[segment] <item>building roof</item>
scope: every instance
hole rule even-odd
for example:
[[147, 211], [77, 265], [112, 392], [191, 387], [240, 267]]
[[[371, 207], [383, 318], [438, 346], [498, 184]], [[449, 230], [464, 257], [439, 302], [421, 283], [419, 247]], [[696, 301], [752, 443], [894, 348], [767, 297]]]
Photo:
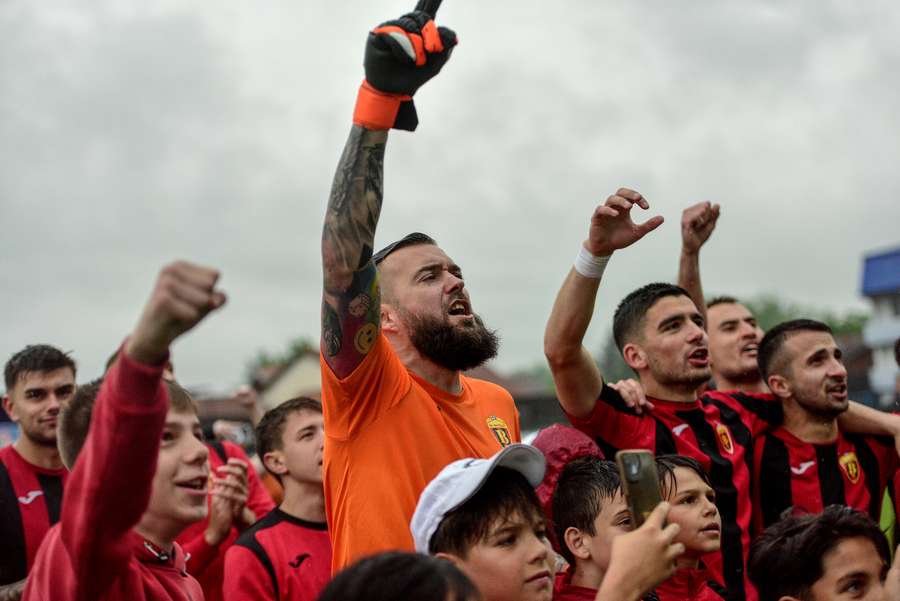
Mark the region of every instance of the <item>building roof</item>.
[[888, 251], [870, 255], [865, 258], [862, 287], [862, 291], [865, 296], [875, 296], [900, 292], [900, 247]]

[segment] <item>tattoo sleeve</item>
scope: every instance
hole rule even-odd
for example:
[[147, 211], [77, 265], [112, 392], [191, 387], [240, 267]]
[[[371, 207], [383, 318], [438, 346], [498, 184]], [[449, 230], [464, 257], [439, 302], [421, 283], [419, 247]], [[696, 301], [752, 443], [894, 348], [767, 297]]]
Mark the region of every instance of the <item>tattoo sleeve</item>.
[[376, 269], [372, 260], [375, 231], [383, 199], [383, 165], [387, 132], [370, 130], [354, 125], [336, 170], [324, 222], [322, 245], [324, 282], [322, 316], [322, 348], [325, 359], [338, 377], [348, 376], [370, 351], [380, 332], [380, 291]]

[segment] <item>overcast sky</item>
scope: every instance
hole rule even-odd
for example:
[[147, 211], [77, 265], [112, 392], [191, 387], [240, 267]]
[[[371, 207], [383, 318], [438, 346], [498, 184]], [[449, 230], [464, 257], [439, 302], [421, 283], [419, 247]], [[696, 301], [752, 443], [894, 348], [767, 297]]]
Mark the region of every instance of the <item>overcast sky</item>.
[[[859, 294], [863, 254], [900, 245], [900, 45], [900, 7], [895, 2], [759, 1], [446, 0], [438, 20], [458, 31], [461, 42], [444, 71], [418, 93], [419, 132], [391, 134], [386, 159], [385, 196], [378, 246], [414, 230], [427, 231], [463, 267], [476, 311], [504, 337], [497, 365], [506, 370], [541, 361], [542, 331], [558, 286], [577, 252], [593, 207], [621, 185], [640, 190], [667, 222], [642, 242], [612, 258], [587, 343], [596, 348], [608, 334], [613, 306], [630, 290], [649, 281], [674, 279], [677, 263], [680, 213], [687, 204], [707, 199], [723, 204], [718, 228], [703, 254], [705, 290], [747, 296], [767, 292], [833, 309], [866, 308]], [[221, 268], [229, 306], [176, 345], [174, 355], [182, 381], [224, 390], [240, 382], [246, 362], [260, 349], [279, 350], [295, 335], [318, 337], [321, 277], [319, 246], [322, 219], [334, 168], [349, 130], [367, 29], [412, 7], [394, 0], [95, 2], [6, 0], [0, 4], [0, 308], [3, 318], [0, 359], [30, 343], [47, 342], [75, 352], [82, 381], [93, 377], [136, 320], [160, 265], [178, 257]]]

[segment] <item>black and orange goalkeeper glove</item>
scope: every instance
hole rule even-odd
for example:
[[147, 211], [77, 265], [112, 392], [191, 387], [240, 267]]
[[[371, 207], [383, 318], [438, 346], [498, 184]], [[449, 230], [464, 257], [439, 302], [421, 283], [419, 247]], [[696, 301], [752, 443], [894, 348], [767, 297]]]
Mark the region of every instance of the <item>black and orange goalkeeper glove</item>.
[[441, 0], [419, 0], [415, 10], [396, 20], [385, 22], [369, 33], [365, 54], [365, 79], [360, 88], [354, 113], [354, 123], [370, 129], [398, 129], [414, 131], [418, 123], [417, 114], [412, 98], [416, 91], [442, 69], [457, 42], [456, 34], [448, 28], [436, 26], [433, 19]]

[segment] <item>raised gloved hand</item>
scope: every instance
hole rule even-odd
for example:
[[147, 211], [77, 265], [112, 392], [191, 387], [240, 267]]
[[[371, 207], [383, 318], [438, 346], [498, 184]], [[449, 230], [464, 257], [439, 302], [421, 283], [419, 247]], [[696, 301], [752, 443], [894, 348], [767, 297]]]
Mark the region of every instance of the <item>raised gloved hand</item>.
[[412, 97], [421, 86], [439, 72], [447, 61], [457, 41], [456, 34], [448, 28], [436, 26], [433, 19], [442, 0], [419, 0], [415, 10], [398, 19], [384, 23], [369, 33], [364, 62], [366, 78], [360, 88], [354, 115], [354, 123], [370, 129], [399, 129], [414, 131], [419, 123]]

